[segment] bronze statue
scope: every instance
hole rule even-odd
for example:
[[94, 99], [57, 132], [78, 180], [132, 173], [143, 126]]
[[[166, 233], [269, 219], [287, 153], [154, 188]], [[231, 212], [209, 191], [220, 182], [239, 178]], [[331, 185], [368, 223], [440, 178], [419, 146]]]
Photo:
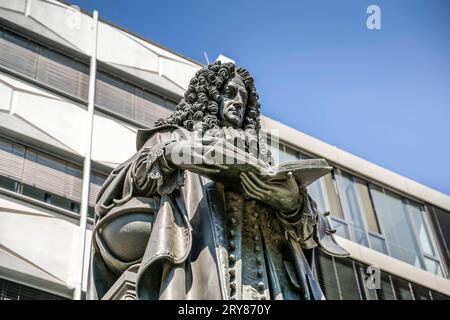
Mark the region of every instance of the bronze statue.
[[[229, 163], [207, 162], [204, 154], [191, 146], [207, 147], [217, 152], [221, 140], [235, 144], [236, 137], [243, 139], [242, 154], [254, 154], [260, 164], [270, 166], [271, 158], [260, 135], [260, 105], [253, 79], [245, 69], [235, 70], [234, 64], [217, 62], [197, 71], [176, 111], [166, 119], [159, 119], [154, 129], [139, 131], [137, 137], [137, 153], [130, 159], [113, 170], [100, 192], [97, 201], [91, 266], [90, 298], [101, 299], [123, 273], [129, 270], [136, 270], [136, 299], [324, 299], [323, 294], [311, 270], [316, 246], [329, 254], [343, 256], [349, 255], [335, 240], [328, 221], [308, 195], [305, 186], [299, 184], [291, 171], [287, 172], [282, 179], [266, 179], [251, 170], [231, 171]], [[195, 160], [181, 163], [174, 160], [180, 155], [180, 150]]]

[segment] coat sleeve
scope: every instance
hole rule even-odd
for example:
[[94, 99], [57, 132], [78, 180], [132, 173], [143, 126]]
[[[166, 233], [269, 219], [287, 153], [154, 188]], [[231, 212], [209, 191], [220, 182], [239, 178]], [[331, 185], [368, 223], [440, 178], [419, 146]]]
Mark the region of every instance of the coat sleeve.
[[314, 200], [308, 195], [306, 190], [300, 190], [300, 195], [302, 199], [302, 204], [300, 208], [293, 212], [287, 213], [280, 211], [277, 214], [279, 220], [284, 228], [286, 238], [291, 238], [300, 243], [304, 248], [316, 247], [314, 246], [318, 245], [314, 242], [313, 237], [317, 220], [318, 214]]
[[102, 218], [114, 207], [125, 203], [134, 197], [145, 197], [160, 196], [171, 193], [182, 181], [182, 174], [181, 170], [170, 166], [164, 155], [165, 147], [170, 143], [182, 139], [180, 135], [170, 130], [162, 130], [160, 131], [154, 131], [141, 146], [135, 155], [112, 171], [99, 193], [95, 208], [97, 218]]

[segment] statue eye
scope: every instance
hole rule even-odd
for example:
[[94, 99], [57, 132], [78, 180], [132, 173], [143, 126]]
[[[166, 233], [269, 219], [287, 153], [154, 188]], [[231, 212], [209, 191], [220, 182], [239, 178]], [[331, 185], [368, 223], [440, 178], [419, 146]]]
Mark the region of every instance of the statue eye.
[[234, 88], [228, 87], [224, 90], [224, 96], [228, 98], [233, 98], [235, 94], [234, 90], [232, 89]]

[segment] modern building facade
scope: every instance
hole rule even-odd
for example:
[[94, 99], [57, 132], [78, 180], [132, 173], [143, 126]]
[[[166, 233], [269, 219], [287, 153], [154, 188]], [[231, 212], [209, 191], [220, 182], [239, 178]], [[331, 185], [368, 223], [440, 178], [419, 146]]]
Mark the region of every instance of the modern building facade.
[[[190, 79], [202, 65], [109, 23], [57, 0], [0, 0], [0, 299], [73, 299], [77, 290], [86, 291], [90, 241], [93, 219], [93, 205], [99, 189], [111, 170], [134, 154], [136, 129], [151, 127], [157, 119], [171, 113], [182, 96]], [[450, 299], [450, 197], [371, 163], [268, 118], [263, 117], [264, 128], [279, 130], [281, 143], [279, 161], [312, 157], [326, 158], [335, 170], [308, 188], [321, 210], [331, 212], [330, 218], [341, 244], [351, 252], [351, 259], [336, 259], [319, 253], [316, 260], [315, 272], [328, 299]], [[82, 206], [83, 165], [86, 154], [91, 157], [90, 184], [87, 224], [80, 217]], [[89, 104], [94, 105], [92, 139], [89, 139]], [[96, 95], [89, 95], [91, 83]]]

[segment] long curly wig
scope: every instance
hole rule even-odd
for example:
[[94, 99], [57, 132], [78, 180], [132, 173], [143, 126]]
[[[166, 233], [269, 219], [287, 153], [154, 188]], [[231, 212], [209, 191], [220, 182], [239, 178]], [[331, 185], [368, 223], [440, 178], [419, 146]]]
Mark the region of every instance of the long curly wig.
[[258, 135], [260, 128], [260, 106], [258, 94], [254, 85], [254, 81], [247, 70], [240, 68], [235, 71], [235, 65], [230, 62], [222, 64], [219, 60], [213, 64], [207, 66], [199, 70], [191, 80], [184, 97], [176, 107], [176, 111], [167, 118], [157, 120], [154, 126], [160, 126], [166, 124], [173, 124], [191, 130], [201, 130], [205, 132], [210, 129], [218, 129], [222, 126], [219, 117], [219, 110], [221, 95], [224, 83], [229, 79], [238, 76], [243, 81], [248, 93], [248, 99], [245, 116], [242, 129], [247, 132]]

